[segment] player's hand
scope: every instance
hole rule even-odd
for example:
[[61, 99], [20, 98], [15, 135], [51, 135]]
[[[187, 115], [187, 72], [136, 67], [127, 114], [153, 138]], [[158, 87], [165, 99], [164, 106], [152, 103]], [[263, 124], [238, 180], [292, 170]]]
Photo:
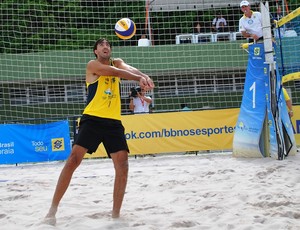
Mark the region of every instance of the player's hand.
[[151, 78], [147, 77], [143, 77], [141, 78], [139, 84], [140, 82], [140, 87], [146, 91], [150, 90], [154, 88], [154, 84]]
[[146, 91], [149, 90], [153, 89], [155, 86], [152, 80], [148, 75], [147, 77], [145, 77], [147, 84], [146, 88], [145, 89]]
[[139, 86], [140, 84], [141, 89], [147, 89], [145, 88], [149, 85], [148, 84], [145, 78], [143, 77], [141, 77], [139, 81]]
[[156, 86], [155, 85], [151, 78], [148, 78], [147, 81], [147, 83], [150, 89], [152, 89]]

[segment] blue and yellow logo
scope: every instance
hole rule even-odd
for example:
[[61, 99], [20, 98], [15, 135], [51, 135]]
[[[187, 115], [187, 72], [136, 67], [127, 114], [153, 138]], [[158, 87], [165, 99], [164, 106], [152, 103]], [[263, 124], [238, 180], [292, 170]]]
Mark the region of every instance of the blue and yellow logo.
[[65, 149], [65, 147], [64, 138], [53, 138], [55, 139], [51, 139], [52, 152], [53, 151], [64, 151]]
[[254, 50], [254, 54], [255, 56], [259, 56], [260, 54], [260, 47], [255, 47]]

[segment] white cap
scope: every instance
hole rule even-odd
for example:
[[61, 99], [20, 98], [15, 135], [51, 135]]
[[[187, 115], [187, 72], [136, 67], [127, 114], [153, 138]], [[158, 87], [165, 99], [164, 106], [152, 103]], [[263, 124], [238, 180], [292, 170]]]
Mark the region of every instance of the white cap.
[[245, 0], [246, 1], [242, 1], [240, 4], [240, 7], [245, 6], [249, 6], [251, 4], [249, 2]]

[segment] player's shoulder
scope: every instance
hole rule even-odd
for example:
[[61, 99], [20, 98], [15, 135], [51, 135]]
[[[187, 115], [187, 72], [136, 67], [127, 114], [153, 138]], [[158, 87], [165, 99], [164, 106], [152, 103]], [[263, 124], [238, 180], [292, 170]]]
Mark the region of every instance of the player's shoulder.
[[114, 62], [123, 62], [123, 59], [119, 58], [112, 58], [110, 59]]
[[118, 67], [119, 66], [123, 63], [124, 63], [123, 59], [119, 58], [111, 58], [111, 62], [113, 65], [114, 66]]
[[91, 59], [93, 60], [88, 61], [86, 67], [88, 69], [93, 69], [100, 66], [102, 64], [100, 63], [95, 59]]
[[88, 60], [86, 67], [87, 65], [87, 68], [91, 66], [95, 65], [96, 60], [95, 62], [95, 60], [90, 60], [89, 62]]

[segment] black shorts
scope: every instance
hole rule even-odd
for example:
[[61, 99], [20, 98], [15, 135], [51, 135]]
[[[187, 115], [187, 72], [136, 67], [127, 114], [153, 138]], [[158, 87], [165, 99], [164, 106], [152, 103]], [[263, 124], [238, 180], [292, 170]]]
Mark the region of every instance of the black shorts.
[[79, 125], [79, 129], [74, 143], [88, 149], [86, 153], [92, 153], [96, 151], [100, 143], [104, 143], [103, 144], [109, 157], [111, 153], [114, 153], [121, 150], [125, 150], [129, 153], [129, 150], [125, 136], [124, 132], [125, 130], [121, 122], [122, 121], [112, 119], [102, 118], [97, 117], [84, 114], [81, 118]]

